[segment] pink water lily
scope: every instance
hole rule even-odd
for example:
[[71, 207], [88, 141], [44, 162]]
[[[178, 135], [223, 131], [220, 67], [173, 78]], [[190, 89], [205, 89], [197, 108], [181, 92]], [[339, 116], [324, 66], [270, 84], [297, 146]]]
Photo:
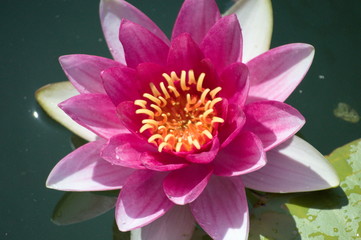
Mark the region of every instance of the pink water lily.
[[154, 23], [135, 7], [122, 0], [102, 0], [100, 10], [103, 30], [114, 60], [88, 55], [68, 55], [60, 57], [60, 62], [68, 78], [79, 93], [58, 105], [64, 112], [79, 124], [97, 135], [96, 139], [75, 150], [58, 163], [48, 177], [47, 187], [67, 191], [97, 191], [122, 189], [116, 203], [115, 216], [120, 231], [138, 230], [133, 232], [133, 239], [189, 239], [197, 222], [213, 239], [247, 239], [249, 226], [248, 210], [245, 187], [267, 192], [292, 192], [317, 190], [337, 186], [339, 181], [332, 168], [319, 152], [307, 143], [294, 135], [305, 123], [303, 116], [295, 109], [284, 102], [303, 78], [312, 62], [314, 50], [311, 45], [299, 43], [285, 45], [268, 51], [250, 60], [242, 56], [244, 48], [240, 21], [235, 14], [222, 17], [215, 2], [211, 0], [185, 0], [175, 23], [170, 41]]

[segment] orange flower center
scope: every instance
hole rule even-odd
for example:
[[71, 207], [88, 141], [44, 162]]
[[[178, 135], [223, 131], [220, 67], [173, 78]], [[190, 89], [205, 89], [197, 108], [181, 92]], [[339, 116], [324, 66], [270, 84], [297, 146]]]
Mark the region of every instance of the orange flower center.
[[196, 80], [193, 69], [187, 72], [182, 70], [179, 78], [174, 71], [170, 75], [163, 73], [162, 75], [166, 81], [160, 83], [158, 89], [152, 82], [150, 84], [151, 93], [143, 93], [144, 100], [135, 100], [134, 104], [140, 108], [136, 110], [136, 114], [143, 114], [147, 116], [142, 122], [142, 126], [139, 130], [141, 134], [145, 131], [149, 131], [151, 135], [148, 139], [148, 143], [154, 143], [158, 148], [159, 153], [164, 149], [179, 152], [185, 152], [199, 149], [213, 138], [213, 135], [219, 123], [224, 123], [223, 119], [217, 116], [215, 105], [223, 100], [216, 95], [221, 91], [221, 87], [217, 87], [212, 90], [208, 88], [204, 89], [202, 86], [206, 76], [205, 73], [201, 73]]

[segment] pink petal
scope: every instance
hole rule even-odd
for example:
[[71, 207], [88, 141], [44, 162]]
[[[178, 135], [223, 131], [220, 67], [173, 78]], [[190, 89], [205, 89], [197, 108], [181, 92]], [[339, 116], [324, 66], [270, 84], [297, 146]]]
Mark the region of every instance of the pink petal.
[[163, 65], [166, 63], [169, 48], [166, 43], [151, 32], [142, 26], [127, 20], [123, 19], [120, 26], [119, 34], [119, 38], [124, 48], [126, 62], [129, 67], [136, 67], [138, 64], [146, 62], [152, 62]]
[[215, 157], [217, 154], [219, 150], [220, 146], [219, 142], [218, 137], [214, 137], [211, 144], [212, 144], [209, 149], [210, 150], [205, 149], [205, 150], [199, 153], [195, 153], [189, 154], [186, 156], [187, 161], [194, 163], [203, 163], [203, 164], [211, 162]]
[[247, 63], [250, 73], [250, 89], [248, 102], [256, 101], [260, 99], [275, 100], [284, 102], [305, 76], [312, 62], [314, 54], [314, 49], [311, 45], [299, 43], [282, 45], [281, 47], [275, 48], [255, 58]]
[[207, 185], [208, 181], [212, 174], [213, 170], [210, 166], [204, 165], [194, 164], [190, 166], [179, 170], [177, 170], [172, 172], [165, 178], [163, 183], [164, 191], [170, 200], [177, 204], [182, 205], [187, 204], [195, 200], [202, 192]]
[[265, 150], [266, 151], [273, 148], [286, 140], [291, 137], [304, 125], [305, 121], [304, 117], [294, 108], [286, 104], [281, 102], [271, 101], [263, 101], [246, 105], [244, 110], [246, 115], [246, 123], [244, 128], [254, 133], [262, 140]]
[[109, 138], [114, 135], [121, 133], [128, 132], [128, 130], [124, 128], [116, 114], [116, 109], [114, 105], [108, 97], [108, 96], [101, 94], [82, 94], [73, 97], [59, 104], [59, 107], [66, 113], [75, 121], [79, 124], [83, 126], [96, 133], [96, 134], [105, 138]]
[[179, 72], [183, 70], [187, 71], [192, 69], [193, 71], [199, 63], [203, 58], [203, 55], [197, 44], [196, 44], [188, 33], [184, 33], [179, 35], [179, 36], [172, 40], [167, 61], [169, 66], [171, 70]]
[[249, 227], [248, 205], [243, 184], [239, 178], [232, 178], [212, 177], [207, 187], [199, 197], [195, 201], [190, 204], [191, 210], [198, 224], [215, 240], [224, 240], [247, 239]]
[[53, 169], [47, 179], [46, 186], [49, 188], [65, 191], [100, 191], [118, 189], [122, 188], [128, 176], [134, 171], [131, 169], [125, 168], [118, 166], [114, 166], [109, 163], [100, 157], [100, 150], [103, 146], [105, 142], [102, 139], [97, 141], [91, 142], [75, 150], [60, 161]]
[[[116, 110], [118, 114], [118, 116], [123, 126], [124, 126], [130, 131], [135, 134], [139, 134], [139, 129], [143, 126], [142, 121], [148, 115], [142, 114], [136, 114], [136, 110], [140, 108], [139, 107], [133, 104], [135, 103], [131, 101], [126, 101], [124, 102], [123, 102], [118, 105]], [[145, 139], [146, 139], [151, 136], [148, 132], [144, 132]]]
[[224, 69], [220, 76], [222, 83], [221, 81], [222, 90], [218, 95], [222, 97], [227, 98], [230, 103], [241, 106], [242, 107], [245, 103], [248, 95], [249, 89], [249, 80], [248, 76], [249, 71], [246, 65], [241, 63], [233, 63]]
[[102, 71], [108, 68], [122, 66], [121, 64], [113, 60], [101, 57], [89, 55], [77, 54], [72, 55], [66, 55], [59, 58], [60, 63], [65, 73], [76, 89], [81, 93], [105, 93], [100, 75]]
[[191, 239], [195, 226], [195, 221], [192, 215], [188, 206], [175, 206], [165, 214], [165, 215], [151, 223], [139, 229], [133, 230], [131, 238], [133, 240], [175, 240], [187, 240]]
[[165, 152], [160, 153], [154, 145], [147, 143], [145, 139], [142, 139], [137, 136], [133, 134], [121, 134], [111, 138], [104, 148], [102, 149], [101, 153], [101, 157], [113, 164], [131, 168], [141, 169], [148, 168], [159, 171], [167, 171], [176, 169], [184, 167], [188, 165], [183, 159]]
[[226, 146], [236, 137], [243, 127], [246, 121], [245, 115], [239, 105], [233, 104], [229, 104], [228, 107], [227, 111], [226, 120], [224, 124], [220, 127], [219, 132], [219, 137], [221, 144], [221, 148], [223, 148]]
[[222, 176], [234, 176], [252, 172], [261, 168], [266, 164], [266, 156], [263, 150], [263, 146], [261, 141], [256, 135], [251, 132], [243, 131], [229, 144], [219, 152], [213, 163], [214, 163], [214, 174]]
[[123, 101], [134, 101], [142, 95], [138, 91], [140, 87], [138, 86], [140, 85], [135, 70], [124, 66], [124, 67], [111, 68], [104, 70], [101, 74], [104, 84], [104, 88], [110, 98], [114, 104], [116, 106]]
[[166, 175], [157, 172], [144, 170], [138, 170], [129, 177], [119, 196], [115, 212], [116, 221], [120, 231], [128, 231], [145, 225], [155, 220], [163, 215], [174, 205], [166, 196], [162, 188], [162, 181]]
[[150, 92], [150, 85], [151, 81], [155, 86], [159, 87], [159, 84], [165, 80], [162, 74], [168, 72], [165, 66], [153, 63], [141, 63], [136, 67], [137, 73], [138, 78], [142, 85], [142, 90], [143, 90], [142, 94], [145, 92]]
[[112, 137], [104, 147], [100, 154], [102, 158], [106, 160], [112, 164], [132, 168], [139, 169], [143, 169], [145, 168], [141, 162], [141, 158], [143, 151], [147, 151], [151, 146], [148, 144], [144, 144], [144, 140], [140, 139], [132, 134], [121, 134]]
[[267, 152], [267, 156], [268, 162], [266, 166], [255, 172], [242, 176], [243, 181], [247, 187], [260, 191], [284, 193], [289, 192], [299, 192], [320, 190], [338, 186], [339, 180], [335, 171], [327, 160], [313, 147], [305, 141], [295, 135], [294, 137], [283, 143], [277, 147]]
[[217, 5], [214, 0], [186, 0], [183, 4], [181, 9], [178, 15], [173, 29], [172, 40], [181, 34], [186, 32], [190, 34], [195, 42], [199, 44], [202, 40], [208, 31], [215, 23], [221, 16]]
[[158, 28], [156, 24], [152, 21], [143, 13], [133, 6], [127, 2], [122, 0], [101, 0], [100, 5], [100, 18], [104, 35], [111, 53], [113, 55], [114, 59], [124, 64], [125, 64], [125, 60], [123, 48], [122, 44], [119, 41], [119, 28], [122, 18], [127, 19], [142, 26], [150, 31], [161, 39], [165, 42], [169, 42], [165, 34]]
[[241, 41], [242, 37], [241, 30], [239, 23], [235, 15], [231, 15], [222, 18], [211, 28], [204, 38], [200, 46], [206, 58], [210, 58], [216, 67], [216, 68], [219, 73], [227, 66], [232, 63], [236, 62], [239, 57], [242, 56], [242, 46]]

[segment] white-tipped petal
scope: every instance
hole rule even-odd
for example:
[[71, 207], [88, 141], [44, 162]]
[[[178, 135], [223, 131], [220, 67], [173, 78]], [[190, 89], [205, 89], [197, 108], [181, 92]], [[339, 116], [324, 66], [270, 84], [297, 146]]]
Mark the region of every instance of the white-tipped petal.
[[270, 0], [239, 0], [224, 14], [227, 15], [234, 13], [236, 14], [240, 23], [242, 29], [243, 43], [243, 58], [242, 62], [247, 62], [251, 59], [268, 50], [270, 46], [272, 34], [273, 26], [273, 18], [272, 5]]
[[69, 98], [79, 94], [79, 93], [73, 86], [70, 82], [66, 81], [65, 82], [61, 82], [49, 84], [37, 90], [35, 94], [36, 99], [40, 105], [49, 116], [67, 128], [74, 133], [88, 141], [93, 141], [96, 139], [96, 135], [92, 132], [78, 124], [62, 111], [58, 106], [59, 103]]
[[334, 169], [325, 157], [308, 143], [295, 135], [294, 137], [275, 148], [267, 152], [268, 163], [264, 167], [257, 171], [241, 176], [246, 187], [257, 190], [267, 192], [277, 192], [281, 193], [290, 192], [299, 192], [320, 190], [335, 187], [339, 185], [339, 179]]

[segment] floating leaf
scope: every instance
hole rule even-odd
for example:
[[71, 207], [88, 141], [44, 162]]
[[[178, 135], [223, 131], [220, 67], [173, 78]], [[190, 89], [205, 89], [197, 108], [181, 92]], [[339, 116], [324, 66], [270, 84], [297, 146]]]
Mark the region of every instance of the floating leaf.
[[352, 108], [347, 104], [342, 102], [341, 101], [333, 111], [334, 115], [339, 118], [343, 119], [345, 121], [353, 123], [356, 123], [360, 121], [360, 117], [356, 110]]
[[83, 138], [89, 141], [94, 141], [96, 138], [95, 134], [88, 130], [78, 124], [62, 111], [57, 105], [61, 102], [69, 98], [78, 94], [77, 90], [73, 87], [69, 81], [65, 81], [63, 82], [59, 82], [46, 85], [36, 91], [35, 96], [37, 101], [48, 115], [55, 120], [60, 123], [71, 131]]
[[60, 225], [67, 225], [71, 224], [85, 221], [96, 217], [108, 211], [114, 207], [116, 202], [117, 197], [110, 195], [106, 195], [97, 193], [89, 192], [66, 192], [60, 200], [55, 208], [53, 213], [52, 220], [55, 224]]
[[291, 240], [293, 239], [326, 240], [339, 239], [361, 239], [361, 190], [360, 186], [361, 180], [361, 139], [334, 150], [327, 158], [335, 168], [341, 180], [340, 187], [322, 191], [304, 193], [286, 194], [267, 194], [263, 193], [249, 192], [249, 199], [253, 206], [251, 208], [251, 221], [250, 240], [283, 239]]

